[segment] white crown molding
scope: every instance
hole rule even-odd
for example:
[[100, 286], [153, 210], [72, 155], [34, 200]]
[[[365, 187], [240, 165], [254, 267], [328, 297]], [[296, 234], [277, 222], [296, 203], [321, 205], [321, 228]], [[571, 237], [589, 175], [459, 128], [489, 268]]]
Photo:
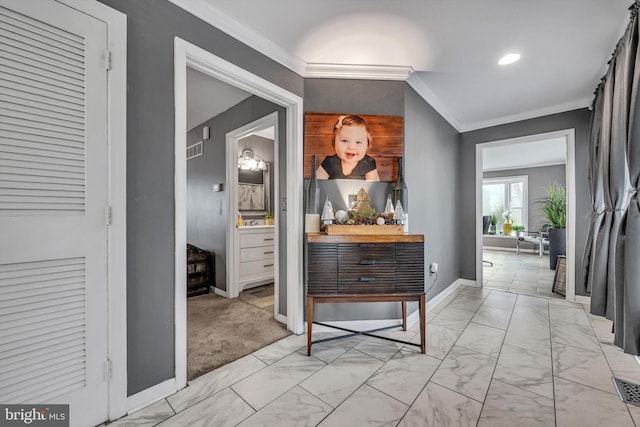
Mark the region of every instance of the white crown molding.
[[407, 79], [407, 83], [433, 108], [452, 126], [460, 133], [463, 127], [459, 120], [445, 108], [444, 104], [433, 92], [422, 79], [418, 78], [414, 73]]
[[475, 122], [463, 126], [460, 132], [466, 132], [514, 122], [521, 121], [564, 112], [582, 108], [586, 108], [590, 106], [592, 101], [592, 97], [586, 97], [578, 100], [537, 109], [484, 121]]
[[299, 58], [291, 55], [286, 52], [278, 45], [257, 32], [252, 28], [245, 25], [236, 19], [212, 5], [205, 0], [168, 0], [172, 3], [206, 22], [271, 59], [302, 76], [305, 72], [306, 67], [306, 63]]
[[524, 165], [510, 166], [497, 168], [493, 168], [483, 169], [483, 172], [493, 172], [507, 170], [514, 170], [528, 168], [534, 168], [551, 166], [566, 165], [566, 161], [559, 161], [555, 162], [550, 162], [532, 163], [522, 164]]
[[339, 64], [307, 63], [304, 78], [332, 78], [355, 79], [384, 80], [398, 80], [405, 81], [410, 77], [414, 70], [409, 66], [391, 66], [369, 65]]

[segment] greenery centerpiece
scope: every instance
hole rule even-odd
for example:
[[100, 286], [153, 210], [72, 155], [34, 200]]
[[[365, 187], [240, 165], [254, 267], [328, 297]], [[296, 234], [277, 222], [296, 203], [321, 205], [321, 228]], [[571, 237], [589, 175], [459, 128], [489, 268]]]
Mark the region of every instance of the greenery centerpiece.
[[550, 269], [555, 270], [557, 262], [557, 256], [566, 254], [566, 187], [560, 184], [554, 183], [547, 187], [547, 195], [536, 202], [541, 206], [541, 208], [550, 226], [549, 235]]

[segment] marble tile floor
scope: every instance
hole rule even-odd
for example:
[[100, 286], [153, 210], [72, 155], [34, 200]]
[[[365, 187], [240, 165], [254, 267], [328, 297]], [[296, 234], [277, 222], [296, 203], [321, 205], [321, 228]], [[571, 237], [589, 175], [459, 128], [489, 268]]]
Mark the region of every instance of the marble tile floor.
[[493, 262], [493, 266], [483, 262], [483, 281], [485, 286], [501, 290], [553, 298], [562, 298], [562, 296], [552, 292], [555, 270], [549, 270], [549, 254], [544, 254], [542, 258], [536, 253], [523, 250], [518, 255], [517, 252], [483, 249], [482, 260]]
[[[114, 422], [110, 426], [347, 426], [567, 426], [640, 426], [640, 407], [625, 404], [618, 398], [611, 376], [640, 383], [640, 366], [634, 357], [614, 346], [609, 320], [589, 314], [588, 307], [562, 300], [494, 289], [461, 286], [427, 314], [427, 355], [420, 354], [418, 347], [363, 336], [314, 344], [311, 357], [306, 357], [306, 335], [293, 335], [191, 381], [185, 389], [146, 408]], [[417, 323], [407, 331], [385, 331], [390, 336], [419, 343]]]

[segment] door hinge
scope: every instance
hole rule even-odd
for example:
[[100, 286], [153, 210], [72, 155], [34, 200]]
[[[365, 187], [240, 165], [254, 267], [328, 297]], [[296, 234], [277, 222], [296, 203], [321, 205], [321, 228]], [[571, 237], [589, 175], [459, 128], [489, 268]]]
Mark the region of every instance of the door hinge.
[[103, 377], [104, 381], [107, 381], [112, 379], [112, 365], [111, 361], [107, 359], [104, 363], [103, 366]]
[[104, 216], [104, 222], [106, 226], [110, 226], [112, 223], [112, 210], [111, 206], [107, 206], [105, 207]]
[[105, 53], [105, 67], [107, 71], [110, 71], [111, 69], [111, 54], [110, 50], [106, 50]]

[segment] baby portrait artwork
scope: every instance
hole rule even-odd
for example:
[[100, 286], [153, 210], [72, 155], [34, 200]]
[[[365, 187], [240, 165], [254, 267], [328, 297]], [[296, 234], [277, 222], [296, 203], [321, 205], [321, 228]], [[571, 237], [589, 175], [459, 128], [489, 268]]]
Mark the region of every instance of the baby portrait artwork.
[[397, 158], [402, 155], [402, 116], [382, 116], [351, 114], [319, 113], [305, 113], [305, 178], [311, 175], [311, 155], [316, 154], [319, 164], [316, 171], [317, 179], [349, 179], [375, 181], [395, 181], [397, 177]]

